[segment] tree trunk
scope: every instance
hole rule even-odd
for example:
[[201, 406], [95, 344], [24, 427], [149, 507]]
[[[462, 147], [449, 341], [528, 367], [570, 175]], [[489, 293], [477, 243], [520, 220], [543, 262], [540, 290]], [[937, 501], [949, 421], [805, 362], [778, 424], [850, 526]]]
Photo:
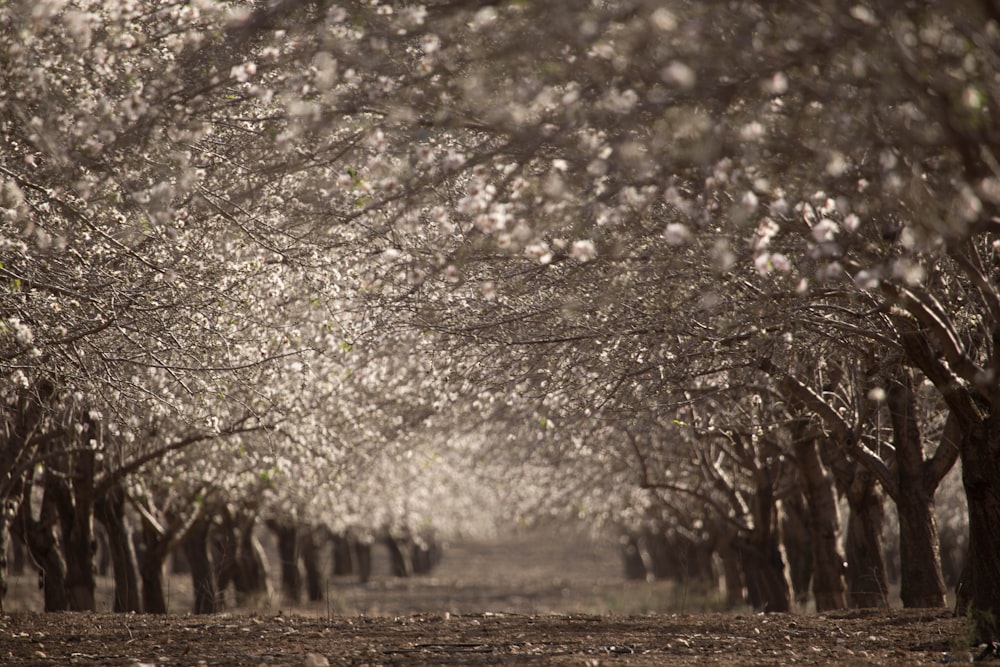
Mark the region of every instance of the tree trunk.
[[645, 581], [647, 578], [647, 570], [646, 565], [643, 559], [638, 539], [634, 533], [629, 532], [620, 537], [620, 551], [622, 559], [624, 575], [626, 579], [636, 581]]
[[132, 535], [126, 520], [125, 509], [125, 490], [120, 483], [113, 486], [106, 495], [95, 502], [95, 517], [104, 527], [107, 535], [114, 580], [114, 592], [113, 611], [118, 612], [140, 612], [138, 565], [132, 541]]
[[[66, 566], [66, 585], [70, 609], [74, 611], [94, 611], [96, 607], [96, 568], [94, 560], [96, 546], [93, 528], [95, 455], [92, 450], [74, 453], [66, 468], [72, 468], [59, 478], [52, 477], [52, 490], [57, 500]], [[99, 438], [99, 426], [87, 419], [89, 426], [80, 440], [82, 445], [92, 438]]]
[[[901, 597], [904, 607], [929, 607], [940, 608], [946, 606], [946, 591], [942, 572], [934, 506], [934, 492], [939, 481], [928, 473], [923, 450], [923, 444], [916, 417], [916, 401], [911, 373], [908, 369], [901, 369], [888, 383], [887, 403], [892, 421], [898, 491], [894, 499], [899, 521]], [[957, 421], [950, 416], [939, 448], [954, 447], [949, 438], [958, 436], [950, 432], [957, 429]]]
[[164, 574], [165, 564], [169, 551], [167, 547], [167, 537], [160, 534], [156, 527], [143, 517], [141, 534], [143, 547], [139, 556], [139, 572], [142, 585], [142, 606], [145, 613], [156, 614], [167, 614], [167, 605], [164, 587]]
[[886, 607], [888, 603], [888, 586], [883, 546], [884, 508], [882, 495], [874, 477], [865, 469], [858, 465], [852, 485], [846, 493], [850, 510], [846, 545], [848, 597], [851, 608], [863, 608]]
[[0, 499], [0, 614], [5, 613], [4, 600], [7, 592], [9, 571], [8, 560], [8, 553], [11, 548], [10, 531], [10, 525], [17, 513], [17, 503], [12, 499]]
[[409, 577], [412, 573], [412, 563], [410, 559], [408, 538], [398, 538], [387, 532], [383, 537], [383, 541], [386, 545], [389, 551], [392, 574], [397, 577]]
[[287, 601], [291, 603], [297, 603], [301, 601], [303, 584], [301, 572], [298, 565], [299, 553], [298, 531], [296, 527], [273, 520], [268, 520], [267, 525], [276, 536], [281, 568], [281, 574], [282, 592]]
[[219, 593], [216, 580], [216, 572], [209, 555], [209, 535], [211, 527], [211, 517], [205, 514], [192, 524], [184, 544], [184, 552], [189, 563], [194, 594], [194, 604], [193, 613], [198, 614], [208, 614], [218, 612], [220, 607]]
[[306, 528], [300, 532], [300, 551], [305, 571], [307, 593], [309, 600], [314, 602], [323, 600], [325, 583], [319, 564], [320, 558], [320, 550], [316, 538], [314, 530]]
[[70, 602], [66, 592], [65, 577], [66, 567], [56, 533], [58, 515], [52, 495], [47, 488], [42, 497], [39, 519], [35, 520], [31, 515], [31, 495], [32, 484], [25, 485], [24, 496], [18, 510], [18, 515], [13, 524], [20, 538], [28, 549], [32, 560], [39, 569], [40, 583], [43, 590], [45, 612], [68, 611]]
[[268, 568], [265, 553], [253, 530], [253, 518], [248, 521], [242, 523], [238, 531], [239, 541], [237, 555], [238, 567], [237, 588], [238, 600], [240, 604], [245, 604], [260, 596], [266, 597], [269, 593], [269, 585]]
[[844, 557], [838, 548], [840, 520], [833, 480], [823, 465], [815, 439], [803, 436], [800, 432], [795, 445], [798, 468], [803, 479], [809, 512], [809, 526], [812, 537], [812, 554], [815, 571], [813, 579], [813, 592], [818, 612], [841, 609], [847, 607], [846, 586], [844, 574]]
[[796, 605], [803, 609], [808, 602], [810, 589], [813, 579], [814, 556], [809, 514], [805, 500], [800, 492], [795, 492], [782, 499], [782, 538], [788, 562], [792, 588]]
[[333, 576], [347, 576], [355, 573], [356, 569], [355, 558], [356, 539], [352, 536], [345, 533], [343, 534], [333, 533], [330, 538], [332, 543], [332, 572]]
[[901, 576], [900, 597], [905, 608], [919, 608], [923, 607], [940, 608], [946, 606], [946, 592], [938, 547], [938, 539], [933, 500], [919, 489], [908, 492], [904, 485], [901, 489], [900, 502], [896, 504], [899, 521], [899, 537]]
[[714, 549], [722, 561], [725, 591], [726, 608], [730, 610], [735, 609], [744, 604], [744, 580], [741, 568], [739, 552], [736, 545], [737, 535], [734, 529], [723, 519], [718, 519], [713, 526], [714, 544]]
[[751, 605], [758, 611], [781, 613], [791, 611], [791, 597], [777, 524], [777, 507], [773, 490], [774, 474], [766, 469], [758, 472], [760, 476], [754, 498], [753, 517], [754, 525], [745, 539], [738, 542], [743, 572]]
[[1000, 560], [997, 556], [1000, 552], [1000, 410], [990, 414], [984, 423], [968, 432], [963, 442], [962, 461], [962, 476], [968, 502], [969, 522], [969, 556], [966, 589], [971, 613], [976, 629], [978, 642], [1000, 641]]

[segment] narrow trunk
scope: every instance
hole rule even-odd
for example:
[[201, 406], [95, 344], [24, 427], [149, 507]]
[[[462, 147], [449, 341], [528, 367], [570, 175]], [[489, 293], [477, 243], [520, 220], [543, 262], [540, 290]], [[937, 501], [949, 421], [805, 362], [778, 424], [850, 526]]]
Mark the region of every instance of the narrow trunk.
[[118, 612], [138, 612], [142, 610], [140, 605], [137, 561], [132, 541], [132, 535], [126, 520], [125, 509], [125, 491], [121, 484], [115, 484], [106, 495], [95, 503], [95, 517], [104, 527], [107, 536], [114, 581], [114, 592], [113, 611]]
[[17, 512], [17, 503], [11, 499], [1, 499], [0, 504], [0, 616], [5, 612], [4, 601], [7, 592], [9, 571], [8, 562], [8, 555], [10, 548], [10, 524]]
[[209, 555], [209, 534], [211, 527], [211, 519], [207, 515], [201, 517], [191, 525], [186, 539], [184, 543], [184, 552], [189, 563], [194, 594], [194, 604], [193, 613], [198, 614], [210, 614], [220, 610], [220, 600], [216, 580], [216, 574]]
[[800, 436], [795, 445], [798, 468], [803, 478], [809, 513], [809, 525], [812, 539], [812, 553], [814, 566], [813, 591], [818, 612], [847, 607], [846, 586], [844, 574], [844, 558], [839, 549], [839, 534], [840, 521], [834, 486], [832, 477], [823, 465], [815, 439]]
[[848, 597], [851, 608], [863, 608], [886, 607], [888, 603], [888, 586], [883, 545], [884, 511], [882, 494], [873, 476], [858, 465], [854, 480], [847, 492], [848, 505], [850, 509], [846, 545]]

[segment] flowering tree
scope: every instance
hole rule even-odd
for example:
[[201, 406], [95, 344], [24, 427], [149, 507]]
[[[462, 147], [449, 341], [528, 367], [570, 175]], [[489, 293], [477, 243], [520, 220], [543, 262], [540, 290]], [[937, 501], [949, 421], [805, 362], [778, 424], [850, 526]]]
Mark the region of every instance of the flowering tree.
[[[985, 3], [874, 9], [862, 2], [834, 10], [823, 4], [638, 0], [593, 3], [429, 2], [422, 6], [376, 1], [325, 5], [286, 0], [272, 4], [14, 3], [0, 9], [4, 61], [0, 124], [4, 129], [0, 292], [5, 443], [0, 474], [16, 510], [36, 458], [67, 454], [38, 448], [66, 440], [95, 409], [123, 442], [148, 440], [148, 414], [185, 442], [245, 428], [268, 429], [298, 470], [317, 441], [335, 450], [315, 460], [365, 461], [364, 448], [390, 453], [436, 411], [444, 425], [471, 411], [570, 427], [568, 434], [593, 433], [618, 410], [640, 414], [669, 409], [663, 396], [728, 389], [771, 367], [788, 372], [785, 399], [820, 417], [827, 433], [844, 431], [795, 371], [816, 339], [792, 329], [805, 323], [829, 339], [863, 336], [898, 354], [903, 373], [885, 380], [900, 443], [915, 436], [904, 417], [909, 366], [933, 382], [955, 421], [969, 502], [971, 603], [987, 639], [1000, 602], [1000, 575], [992, 558], [997, 527], [995, 412], [994, 344], [1000, 302], [993, 278], [997, 168], [994, 157], [996, 17]], [[322, 413], [342, 398], [345, 349], [378, 349], [394, 336], [399, 347], [357, 366], [357, 402], [329, 418]], [[862, 441], [850, 441], [843, 452], [878, 469]], [[149, 442], [139, 442], [124, 458], [138, 461]]]

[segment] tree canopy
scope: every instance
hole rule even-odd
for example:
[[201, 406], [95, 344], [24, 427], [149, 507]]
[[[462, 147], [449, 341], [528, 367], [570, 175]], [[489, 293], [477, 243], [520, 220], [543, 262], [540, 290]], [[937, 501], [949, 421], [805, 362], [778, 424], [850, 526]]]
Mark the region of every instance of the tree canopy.
[[[1000, 391], [997, 208], [1000, 198], [996, 105], [1000, 102], [1000, 11], [993, 2], [921, 3], [610, 1], [456, 1], [100, 2], [53, 0], [0, 6], [0, 177], [0, 396], [4, 409], [0, 489], [14, 516], [45, 468], [92, 452], [100, 494], [121, 482], [145, 489], [151, 464], [168, 467], [167, 487], [268, 499], [267, 512], [333, 525], [435, 521], [462, 530], [462, 501], [529, 508], [546, 501], [626, 525], [663, 507], [712, 508], [731, 528], [770, 549], [769, 498], [790, 503], [787, 456], [819, 504], [827, 469], [844, 495], [866, 474], [897, 504], [919, 475], [925, 507], [954, 458], [961, 457], [970, 521], [969, 604], [981, 620], [1000, 612], [997, 551]], [[899, 525], [933, 525], [933, 515], [914, 514], [903, 504]], [[935, 390], [919, 418], [911, 414], [925, 384]], [[928, 433], [940, 435], [936, 453], [923, 457]], [[507, 483], [492, 495], [473, 479]], [[808, 442], [822, 441], [823, 461], [811, 456]]]

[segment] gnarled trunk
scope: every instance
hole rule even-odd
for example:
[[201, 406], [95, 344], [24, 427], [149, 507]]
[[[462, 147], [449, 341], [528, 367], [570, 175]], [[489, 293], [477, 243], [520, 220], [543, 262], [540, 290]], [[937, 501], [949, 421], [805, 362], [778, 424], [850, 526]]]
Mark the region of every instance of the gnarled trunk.
[[300, 534], [300, 551], [305, 571], [307, 593], [309, 600], [314, 602], [323, 600], [324, 595], [325, 581], [319, 565], [320, 559], [320, 551], [314, 529], [303, 529]]
[[[946, 603], [946, 591], [942, 572], [934, 505], [934, 493], [942, 475], [953, 464], [957, 449], [951, 439], [958, 439], [958, 425], [952, 414], [949, 418], [942, 441], [938, 446], [941, 451], [936, 458], [946, 463], [937, 474], [931, 474], [930, 463], [924, 461], [923, 445], [916, 418], [916, 401], [913, 391], [913, 381], [909, 370], [902, 368], [888, 384], [887, 403], [892, 421], [898, 489], [894, 499], [899, 521], [901, 597], [904, 607], [944, 607]], [[942, 449], [951, 447], [954, 453], [948, 454]], [[950, 456], [950, 462], [945, 461], [945, 455]]]
[[884, 509], [882, 494], [873, 475], [858, 465], [852, 484], [846, 493], [850, 510], [846, 544], [848, 599], [851, 608], [887, 607], [888, 603], [888, 585], [883, 545]]
[[988, 642], [1000, 640], [1000, 528], [1000, 413], [994, 412], [978, 426], [967, 433], [962, 452], [962, 476], [968, 502], [969, 522], [969, 551], [968, 572], [963, 585], [977, 633], [977, 641]]
[[188, 561], [194, 593], [194, 606], [193, 610], [195, 614], [207, 614], [214, 613], [221, 608], [219, 592], [216, 580], [216, 572], [209, 555], [209, 534], [211, 527], [211, 517], [206, 514], [201, 516], [190, 526], [183, 548]]
[[141, 611], [138, 570], [138, 565], [132, 541], [132, 535], [126, 520], [125, 507], [125, 491], [121, 483], [112, 486], [106, 494], [95, 503], [95, 517], [104, 527], [108, 541], [108, 548], [111, 560], [114, 583], [113, 611], [118, 612]]
[[302, 576], [298, 563], [299, 559], [299, 550], [298, 529], [293, 525], [286, 524], [273, 519], [267, 521], [268, 528], [275, 534], [280, 559], [282, 592], [287, 601], [291, 603], [297, 603], [301, 600], [303, 583]]
[[[60, 463], [68, 464], [59, 478], [52, 476], [51, 489], [55, 497], [59, 514], [66, 568], [66, 586], [70, 609], [74, 611], [94, 611], [96, 607], [96, 568], [94, 560], [96, 544], [93, 528], [95, 459], [95, 451], [89, 450], [74, 453], [69, 460]], [[99, 438], [99, 425], [85, 419], [89, 426], [81, 439], [84, 443], [92, 438]]]
[[788, 495], [782, 499], [782, 538], [788, 563], [790, 577], [795, 603], [804, 608], [808, 601], [810, 589], [813, 579], [814, 556], [809, 514], [806, 502], [801, 493], [797, 491]]
[[43, 590], [44, 602], [44, 610], [48, 612], [69, 610], [70, 603], [66, 591], [65, 581], [66, 566], [57, 534], [58, 515], [52, 495], [47, 488], [42, 496], [39, 517], [36, 521], [31, 515], [31, 502], [30, 497], [32, 485], [27, 484], [13, 526], [22, 541], [28, 549], [32, 561], [39, 569], [40, 583]]
[[815, 571], [813, 577], [813, 590], [817, 611], [823, 611], [846, 608], [847, 603], [844, 567], [845, 557], [841, 554], [838, 542], [840, 521], [833, 480], [823, 465], [815, 439], [807, 437], [800, 431], [795, 446], [796, 460], [804, 483], [809, 512], [809, 525], [812, 538], [812, 552]]
[[781, 548], [777, 519], [777, 506], [774, 496], [771, 473], [762, 469], [754, 498], [753, 516], [754, 525], [745, 538], [737, 541], [742, 567], [750, 604], [758, 611], [779, 613], [791, 611], [791, 595]]

